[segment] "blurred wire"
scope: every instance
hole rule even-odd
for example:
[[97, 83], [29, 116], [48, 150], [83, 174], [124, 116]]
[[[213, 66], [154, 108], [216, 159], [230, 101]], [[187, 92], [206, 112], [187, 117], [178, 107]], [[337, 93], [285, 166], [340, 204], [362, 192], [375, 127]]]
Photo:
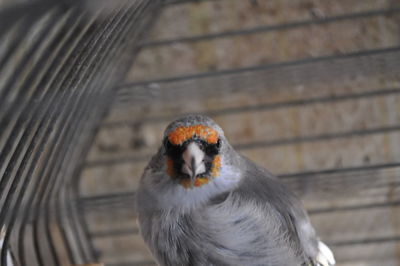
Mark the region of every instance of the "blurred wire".
[[219, 38], [223, 38], [253, 34], [257, 34], [264, 33], [272, 31], [279, 31], [291, 29], [293, 28], [332, 23], [349, 20], [353, 20], [363, 18], [367, 18], [379, 16], [384, 16], [394, 14], [400, 12], [400, 8], [396, 7], [392, 7], [387, 9], [375, 10], [363, 12], [359, 12], [329, 17], [325, 17], [314, 19], [295, 22], [285, 24], [271, 25], [259, 26], [252, 28], [228, 31], [224, 32], [214, 33], [195, 36], [177, 38], [171, 39], [157, 40], [153, 40], [145, 42], [141, 44], [144, 48], [150, 48], [158, 46], [168, 45], [172, 45], [178, 43], [187, 43], [203, 41]]
[[[141, 38], [157, 13], [161, 1], [138, 1], [113, 2], [113, 6], [90, 6], [91, 1], [35, 1], [11, 5], [0, 11], [0, 38], [2, 42], [0, 53], [0, 103], [0, 223], [0, 228], [5, 228], [4, 243], [1, 248], [0, 265], [7, 265], [7, 250], [18, 251], [17, 263], [23, 265], [67, 265], [95, 261], [93, 247], [87, 234], [84, 220], [78, 211], [79, 205], [72, 204], [78, 192], [74, 185], [82, 161], [87, 152], [86, 146], [93, 140], [100, 121], [112, 102], [115, 85], [125, 74], [138, 48], [131, 45]], [[17, 242], [18, 249], [10, 244], [13, 237]], [[125, 36], [132, 36], [129, 41]]]

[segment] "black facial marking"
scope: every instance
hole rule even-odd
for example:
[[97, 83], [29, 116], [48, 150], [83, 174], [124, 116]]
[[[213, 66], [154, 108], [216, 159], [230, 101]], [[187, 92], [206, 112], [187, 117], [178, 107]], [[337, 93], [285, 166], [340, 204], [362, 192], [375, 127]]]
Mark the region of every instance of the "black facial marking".
[[214, 156], [218, 154], [219, 153], [220, 145], [220, 140], [218, 140], [216, 144], [212, 144], [206, 143], [205, 148], [204, 146], [205, 150], [205, 153], [210, 156]]
[[176, 145], [171, 143], [166, 136], [163, 142], [165, 149], [165, 154], [173, 161], [174, 169], [177, 174], [178, 178], [189, 178], [189, 175], [182, 173], [182, 166], [184, 162], [182, 157], [183, 153], [188, 145], [192, 142], [196, 142], [201, 150], [205, 153], [204, 161], [206, 172], [198, 176], [201, 177], [209, 177], [211, 172], [212, 167], [212, 163], [215, 156], [219, 154], [221, 143], [220, 138], [215, 144], [211, 144], [200, 138], [194, 136], [193, 138], [186, 141], [180, 145]]
[[182, 154], [184, 150], [185, 146], [181, 145], [175, 145], [171, 143], [170, 142], [167, 138], [164, 140], [164, 144], [166, 153], [170, 158], [175, 159], [181, 157]]

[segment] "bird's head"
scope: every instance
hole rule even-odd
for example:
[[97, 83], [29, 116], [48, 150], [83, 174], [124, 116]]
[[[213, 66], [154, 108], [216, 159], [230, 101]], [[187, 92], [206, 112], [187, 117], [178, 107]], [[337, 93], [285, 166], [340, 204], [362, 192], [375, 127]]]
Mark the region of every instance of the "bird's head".
[[214, 121], [207, 117], [198, 115], [191, 115], [175, 121], [170, 124], [165, 131], [163, 143], [166, 167], [168, 175], [173, 179], [177, 180], [183, 187], [188, 188], [199, 187], [206, 184], [212, 179], [218, 177], [221, 167], [221, 149], [224, 142], [224, 135], [222, 130]]

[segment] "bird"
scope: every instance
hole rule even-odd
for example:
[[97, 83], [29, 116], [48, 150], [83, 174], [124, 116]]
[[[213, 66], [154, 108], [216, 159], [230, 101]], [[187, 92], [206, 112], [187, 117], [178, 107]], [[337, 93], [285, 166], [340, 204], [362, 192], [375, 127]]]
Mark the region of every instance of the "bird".
[[136, 194], [136, 206], [139, 230], [147, 246], [158, 264], [164, 266], [289, 266], [293, 265], [308, 266], [331, 266], [335, 264], [334, 256], [331, 250], [319, 239], [301, 202], [282, 182], [267, 170], [234, 150], [226, 138], [222, 129], [210, 118], [204, 115], [194, 114], [179, 118], [169, 124], [165, 130], [161, 145], [144, 170]]

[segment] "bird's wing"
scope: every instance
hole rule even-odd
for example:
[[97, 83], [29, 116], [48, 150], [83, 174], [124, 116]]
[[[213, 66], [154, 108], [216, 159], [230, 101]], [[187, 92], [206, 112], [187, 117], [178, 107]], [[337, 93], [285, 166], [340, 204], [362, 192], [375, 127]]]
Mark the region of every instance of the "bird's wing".
[[[276, 223], [268, 226], [273, 226], [279, 229], [279, 234], [285, 236], [284, 241], [278, 244], [289, 248], [300, 258], [306, 263], [315, 261], [318, 255], [319, 249], [317, 237], [306, 212], [299, 199], [281, 182], [266, 170], [256, 165], [244, 157], [246, 168], [244, 172], [244, 177], [236, 192], [243, 201], [251, 203], [257, 206], [263, 206], [259, 212], [263, 215], [265, 220], [277, 221]], [[271, 216], [277, 218], [271, 220]]]
[[259, 204], [255, 201], [241, 198], [240, 194], [233, 192], [222, 202], [214, 205], [210, 205], [202, 212], [194, 213], [195, 217], [192, 220], [196, 223], [195, 227], [200, 236], [199, 241], [205, 240], [204, 244], [200, 243], [200, 246], [212, 246], [210, 256], [217, 258], [222, 258], [227, 265], [300, 265], [302, 262], [296, 253], [290, 233], [282, 226], [281, 215], [272, 208], [269, 208]]

